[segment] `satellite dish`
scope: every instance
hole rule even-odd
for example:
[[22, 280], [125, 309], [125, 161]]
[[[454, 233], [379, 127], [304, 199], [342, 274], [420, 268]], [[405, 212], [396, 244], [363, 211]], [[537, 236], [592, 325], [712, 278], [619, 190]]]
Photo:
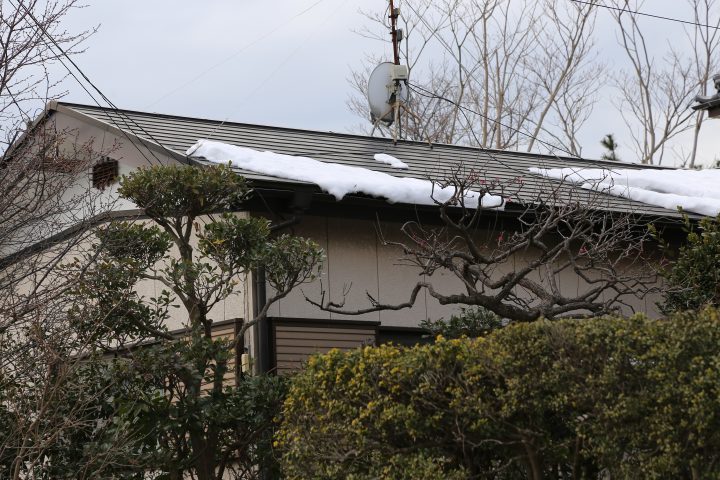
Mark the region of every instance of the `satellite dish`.
[[403, 65], [399, 65], [389, 62], [383, 62], [376, 67], [371, 74], [368, 80], [368, 98], [372, 123], [382, 122], [389, 126], [393, 123], [395, 114], [394, 107], [397, 102], [403, 103], [407, 101], [408, 97], [408, 87], [406, 83], [408, 76], [408, 71], [407, 67]]

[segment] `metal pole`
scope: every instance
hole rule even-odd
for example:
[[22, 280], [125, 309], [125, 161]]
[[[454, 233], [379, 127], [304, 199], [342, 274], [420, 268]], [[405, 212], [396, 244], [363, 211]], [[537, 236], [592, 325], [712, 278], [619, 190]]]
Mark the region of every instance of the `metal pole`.
[[397, 14], [394, 7], [394, 0], [389, 0], [390, 9], [390, 13], [389, 17], [391, 21], [391, 33], [393, 46], [394, 64], [396, 65], [400, 65], [399, 47], [397, 39], [397, 30], [396, 26], [397, 18]]
[[[389, 7], [390, 9], [389, 16], [391, 23], [391, 33], [393, 48], [394, 65], [400, 65], [400, 59], [397, 29], [397, 20], [398, 14], [394, 6], [394, 0], [389, 0]], [[397, 97], [393, 106], [394, 112], [394, 124], [393, 142], [396, 143], [400, 134], [399, 115], [399, 101]], [[400, 84], [399, 80], [395, 80], [395, 85], [396, 95], [399, 95]]]

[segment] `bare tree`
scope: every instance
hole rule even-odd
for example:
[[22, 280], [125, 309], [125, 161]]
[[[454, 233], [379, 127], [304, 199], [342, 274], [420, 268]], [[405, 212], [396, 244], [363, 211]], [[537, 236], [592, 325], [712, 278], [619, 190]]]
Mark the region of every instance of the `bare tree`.
[[49, 1], [29, 0], [17, 0], [0, 2], [0, 17], [3, 21], [0, 25], [0, 128], [2, 132], [3, 151], [26, 131], [28, 124], [34, 117], [37, 110], [51, 94], [56, 96], [63, 93], [57, 90], [60, 79], [51, 78], [49, 71], [62, 57], [61, 51], [48, 40], [46, 33], [51, 35], [55, 42], [69, 55], [81, 53], [83, 42], [95, 29], [71, 33], [63, 27], [62, 20], [73, 9], [79, 6], [77, 0], [53, 0]]
[[[66, 132], [58, 132], [50, 124], [36, 126], [5, 154], [0, 172], [0, 250], [3, 254], [0, 266], [0, 406], [5, 424], [0, 430], [0, 477], [14, 479], [39, 477], [48, 454], [79, 428], [93, 429], [97, 399], [109, 385], [90, 392], [78, 379], [87, 363], [80, 361], [89, 347], [77, 341], [67, 321], [67, 293], [77, 279], [60, 269], [61, 263], [82, 252], [87, 228], [94, 218], [111, 206], [100, 199], [101, 192], [90, 189], [86, 170], [104, 153], [95, 151], [92, 143], [80, 144]], [[85, 180], [86, 186], [80, 188], [78, 179]]]
[[[581, 153], [577, 137], [593, 105], [604, 69], [597, 61], [593, 38], [595, 11], [593, 6], [552, 0], [512, 2], [505, 0], [484, 0], [431, 2], [423, 0], [403, 3], [402, 20], [406, 34], [402, 55], [412, 70], [411, 81], [418, 86], [410, 101], [410, 109], [418, 115], [403, 117], [403, 132], [407, 138], [476, 145], [501, 149], [547, 149], [542, 139], [574, 154]], [[358, 93], [349, 102], [350, 108], [362, 116], [368, 117], [365, 99], [367, 68], [353, 73], [351, 81]], [[367, 13], [369, 17], [382, 26], [385, 22], [384, 14]], [[369, 66], [379, 59], [369, 59]]]
[[[62, 18], [77, 5], [75, 0], [43, 2], [35, 0], [26, 0], [15, 2], [1, 2], [0, 7], [0, 143], [2, 153], [0, 160], [0, 332], [18, 319], [19, 297], [31, 298], [46, 284], [48, 269], [58, 257], [47, 251], [45, 255], [19, 261], [22, 251], [82, 221], [97, 209], [87, 189], [77, 189], [76, 179], [87, 171], [90, 164], [104, 152], [94, 151], [92, 144], [77, 144], [72, 131], [58, 131], [50, 124], [33, 125], [31, 121], [52, 94], [62, 94], [56, 89], [57, 83], [49, 76], [49, 70], [61, 57], [61, 52], [46, 38], [46, 31], [67, 54], [78, 53], [80, 44], [92, 31], [69, 33], [61, 25]], [[23, 283], [31, 280], [37, 282], [32, 286]], [[21, 284], [26, 294], [18, 295]]]
[[50, 72], [64, 56], [58, 46], [69, 56], [81, 52], [83, 41], [94, 31], [70, 32], [62, 26], [63, 18], [79, 4], [74, 0], [15, 0], [0, 2], [0, 171], [0, 474], [4, 478], [47, 478], [47, 452], [70, 440], [69, 433], [81, 426], [92, 429], [95, 425], [86, 424], [96, 413], [87, 411], [103, 393], [103, 387], [91, 391], [77, 381], [84, 346], [70, 335], [66, 319], [66, 292], [73, 280], [58, 270], [58, 264], [82, 243], [87, 222], [110, 207], [98, 201], [102, 192], [90, 189], [88, 179], [89, 167], [110, 150], [98, 151], [92, 143], [78, 143], [76, 132], [56, 130], [51, 121], [32, 122], [50, 97], [62, 95], [58, 78], [52, 78]]
[[[716, 72], [720, 62], [718, 55], [720, 43], [720, 15], [716, 13], [720, 10], [720, 5], [714, 0], [687, 0], [694, 12], [694, 20], [697, 25], [686, 33], [693, 47], [694, 57], [695, 73], [699, 86], [701, 95], [706, 95], [710, 77]], [[687, 164], [688, 168], [694, 168], [697, 158], [699, 137], [704, 118], [705, 110], [699, 110], [696, 115], [693, 131], [692, 150]]]
[[[406, 222], [402, 228], [406, 241], [383, 243], [401, 247], [404, 254], [403, 260], [417, 268], [423, 279], [410, 287], [409, 300], [395, 304], [380, 303], [368, 293], [369, 307], [356, 309], [346, 308], [344, 299], [330, 299], [325, 292], [320, 300], [307, 298], [309, 302], [326, 311], [347, 314], [361, 314], [384, 310], [398, 310], [412, 307], [423, 290], [442, 305], [463, 304], [483, 307], [511, 321], [532, 321], [541, 317], [554, 318], [565, 316], [594, 316], [632, 309], [631, 301], [657, 289], [656, 275], [649, 265], [646, 243], [652, 241], [646, 227], [639, 226], [633, 213], [608, 213], [607, 197], [600, 192], [592, 193], [563, 184], [547, 184], [536, 194], [520, 185], [501, 185], [485, 179], [477, 172], [465, 172], [439, 182], [440, 186], [453, 188], [456, 194], [446, 202], [438, 202], [440, 226], [424, 225], [416, 221]], [[498, 226], [493, 222], [485, 222], [485, 216], [494, 214], [486, 209], [466, 208], [464, 199], [470, 191], [500, 195], [523, 207], [516, 220], [508, 220]], [[459, 291], [444, 292], [437, 288], [433, 281], [440, 272], [456, 278], [463, 285]]]
[[697, 152], [697, 139], [702, 123], [702, 114], [694, 115], [688, 108], [691, 98], [698, 92], [698, 88], [705, 88], [716, 58], [717, 44], [717, 31], [711, 25], [720, 25], [720, 19], [713, 16], [714, 1], [687, 0], [697, 21], [711, 26], [696, 26], [690, 31], [686, 30], [687, 50], [692, 49], [692, 54], [684, 53], [682, 44], [678, 42], [669, 43], [664, 56], [653, 51], [653, 42], [641, 29], [637, 16], [633, 12], [642, 7], [643, 1], [617, 0], [614, 5], [620, 10], [615, 10], [613, 14], [619, 29], [619, 41], [629, 65], [628, 69], [617, 72], [616, 85], [621, 95], [616, 104], [632, 137], [638, 160], [646, 164], [662, 164], [668, 142], [683, 132], [693, 129], [693, 145], [688, 164], [694, 165]]

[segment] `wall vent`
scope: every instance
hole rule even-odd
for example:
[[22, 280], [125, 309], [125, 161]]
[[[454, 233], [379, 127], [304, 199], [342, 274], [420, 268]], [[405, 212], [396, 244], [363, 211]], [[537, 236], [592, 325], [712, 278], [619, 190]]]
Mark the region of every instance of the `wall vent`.
[[92, 183], [93, 187], [102, 190], [116, 182], [119, 176], [119, 166], [118, 161], [109, 157], [103, 157], [100, 161], [93, 166], [92, 171]]

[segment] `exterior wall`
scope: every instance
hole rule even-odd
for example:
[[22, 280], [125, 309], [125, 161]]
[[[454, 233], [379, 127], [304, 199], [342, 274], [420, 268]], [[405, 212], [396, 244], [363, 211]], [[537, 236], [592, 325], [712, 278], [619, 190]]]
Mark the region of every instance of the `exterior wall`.
[[[413, 286], [419, 280], [428, 280], [441, 293], [463, 292], [463, 285], [454, 275], [439, 271], [429, 278], [421, 278], [416, 267], [405, 265], [401, 261], [403, 253], [399, 246], [383, 245], [378, 233], [376, 222], [359, 220], [308, 216], [302, 218], [299, 225], [293, 228], [294, 234], [314, 239], [325, 249], [326, 258], [320, 278], [295, 290], [271, 309], [270, 315], [275, 317], [335, 320], [360, 320], [380, 322], [382, 326], [416, 327], [421, 320], [447, 318], [458, 311], [462, 305], [444, 306], [422, 290], [412, 308], [398, 311], [384, 311], [356, 316], [340, 315], [321, 311], [307, 302], [304, 295], [320, 302], [323, 287], [328, 297], [334, 301], [341, 301], [345, 290], [350, 289], [346, 297], [345, 308], [351, 310], [370, 306], [367, 293], [383, 303], [395, 304], [407, 301]], [[558, 281], [561, 291], [569, 295], [577, 295], [587, 287], [582, 279], [567, 269], [560, 274]], [[628, 297], [623, 299], [635, 311], [647, 313], [651, 316], [659, 316], [655, 303], [661, 299], [658, 293], [643, 299]], [[384, 239], [389, 242], [402, 240], [401, 223], [381, 223], [380, 228]], [[522, 258], [515, 258], [512, 262], [498, 266], [498, 273], [518, 268], [524, 263]], [[631, 313], [631, 308], [626, 308], [624, 313]]]
[[[343, 292], [347, 291], [345, 308], [349, 309], [369, 307], [367, 293], [384, 303], [395, 303], [407, 301], [413, 284], [420, 278], [415, 267], [400, 264], [398, 260], [403, 256], [399, 247], [382, 245], [373, 222], [358, 220], [307, 216], [302, 218], [300, 224], [293, 228], [293, 234], [314, 239], [325, 251], [325, 260], [319, 279], [295, 289], [292, 293], [272, 307], [269, 315], [275, 317], [338, 320], [358, 320], [379, 322], [383, 325], [406, 326], [417, 326], [422, 319], [446, 317], [457, 311], [457, 307], [443, 307], [434, 299], [427, 296], [422, 292], [413, 308], [400, 311], [378, 312], [356, 316], [342, 315], [322, 311], [305, 301], [305, 295], [317, 301], [321, 298], [322, 290], [326, 289], [326, 296], [337, 301], [342, 299]], [[399, 224], [382, 224], [382, 231], [388, 241], [399, 240]], [[439, 281], [444, 289], [457, 288], [456, 281], [448, 277]]]
[[[168, 155], [152, 151], [146, 147], [132, 142], [123, 135], [117, 135], [108, 125], [106, 128], [80, 120], [71, 115], [55, 111], [49, 120], [49, 128], [53, 128], [58, 132], [63, 132], [66, 140], [62, 148], [67, 152], [73, 152], [76, 144], [91, 143], [93, 152], [106, 154], [119, 161], [119, 175], [126, 175], [137, 169], [155, 164], [177, 164], [177, 161]], [[65, 218], [57, 220], [55, 231], [49, 231], [30, 239], [29, 244], [17, 244], [13, 250], [0, 251], [0, 259], [26, 247], [33, 243], [59, 233], [93, 217], [110, 212], [115, 215], [124, 216], [129, 220], [144, 221], [138, 214], [136, 204], [119, 198], [117, 192], [118, 182], [102, 190], [93, 188], [91, 182], [91, 168], [76, 176], [65, 193], [64, 200], [69, 202], [71, 198], [83, 198], [87, 200], [79, 204], [77, 211], [68, 212]], [[250, 283], [247, 279], [240, 279], [238, 293], [217, 304], [210, 313], [210, 318], [217, 322], [221, 322], [238, 317], [246, 319], [252, 317]], [[139, 294], [148, 298], [157, 296], [166, 287], [158, 281], [145, 280], [139, 283], [137, 289]], [[182, 308], [171, 308], [167, 326], [169, 330], [182, 329], [185, 325], [186, 312]], [[74, 246], [64, 257], [69, 260], [83, 252], [87, 252], [93, 241], [90, 237]], [[56, 252], [49, 250], [44, 250], [34, 255], [32, 261], [48, 261], [55, 258]], [[247, 348], [253, 347], [252, 328], [245, 341]], [[26, 285], [27, 292], [32, 288], [30, 279]], [[19, 232], [19, 236], [23, 236], [25, 232]]]

